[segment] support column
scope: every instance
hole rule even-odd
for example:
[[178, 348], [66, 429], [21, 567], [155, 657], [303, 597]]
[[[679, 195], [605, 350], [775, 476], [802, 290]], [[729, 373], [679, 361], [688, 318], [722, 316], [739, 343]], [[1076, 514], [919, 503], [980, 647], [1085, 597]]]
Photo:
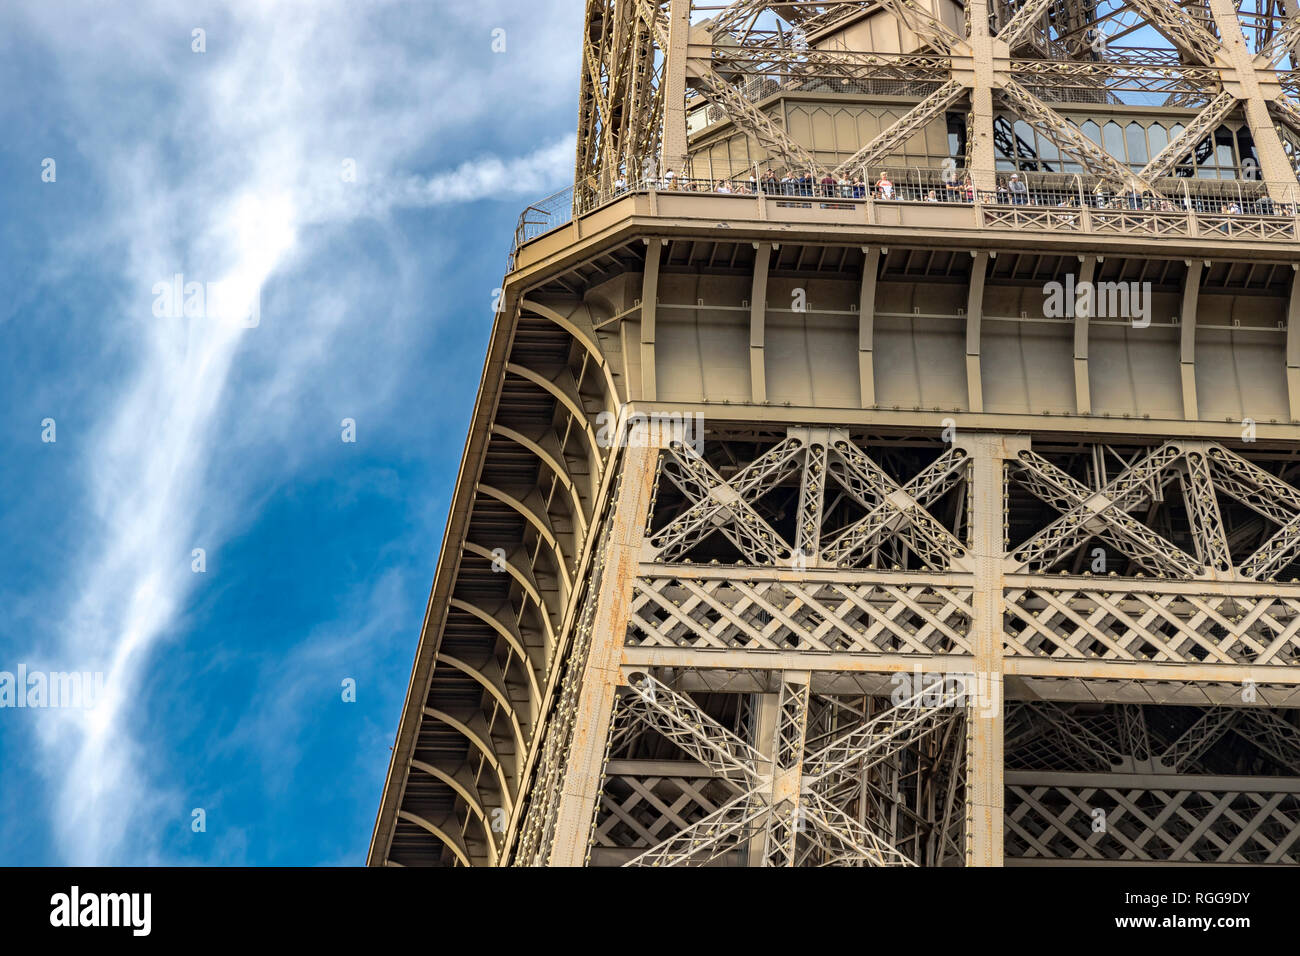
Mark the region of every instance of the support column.
[[625, 434], [626, 444], [617, 501], [607, 520], [612, 522], [604, 554], [604, 568], [594, 616], [588, 656], [584, 668], [577, 706], [574, 734], [565, 766], [554, 839], [549, 860], [551, 866], [581, 866], [586, 862], [594, 817], [602, 781], [605, 753], [620, 674], [620, 663], [627, 630], [633, 581], [637, 573], [649, 504], [652, 495], [660, 446], [673, 436], [663, 435], [661, 425], [641, 423]]
[[980, 353], [982, 310], [985, 281], [989, 259], [989, 252], [974, 252], [968, 292], [966, 323], [966, 359], [968, 407], [972, 413], [983, 413], [981, 360]]
[[[754, 746], [766, 759], [756, 762], [756, 771], [761, 779], [770, 779], [775, 765], [773, 757], [773, 745], [779, 721], [781, 689], [779, 685], [776, 692], [755, 694]], [[770, 826], [754, 827], [754, 834], [745, 847], [746, 868], [760, 868], [766, 866]]]
[[758, 405], [767, 401], [765, 370], [765, 324], [768, 274], [772, 245], [768, 243], [757, 243], [752, 286], [750, 312], [750, 360], [752, 401]]
[[690, 28], [690, 14], [691, 0], [670, 0], [668, 49], [664, 51], [664, 110], [661, 169], [673, 168], [680, 176], [685, 176], [688, 152], [688, 139], [685, 104], [687, 63]]
[[990, 191], [996, 189], [995, 152], [993, 126], [994, 116], [993, 95], [994, 83], [993, 40], [989, 33], [988, 0], [967, 0], [966, 8], [970, 26], [969, 42], [972, 50], [974, 79], [970, 95], [972, 120], [970, 130], [973, 140], [968, 146], [972, 180], [977, 190]]
[[797, 838], [803, 827], [801, 808], [802, 774], [810, 694], [810, 671], [782, 673], [772, 751], [771, 813], [768, 819], [765, 865], [775, 867], [791, 867], [795, 866]]
[[984, 691], [969, 697], [967, 705], [967, 790], [966, 862], [968, 866], [1002, 866], [1004, 847], [1004, 732], [1002, 634], [1004, 574], [1004, 460], [1029, 446], [1026, 437], [982, 434], [961, 443], [971, 455], [972, 467], [973, 546], [971, 555], [975, 579], [972, 626], [975, 690]]
[[1293, 280], [1289, 302], [1286, 338], [1287, 379], [1290, 417], [1291, 422], [1300, 422], [1300, 267], [1293, 265]]
[[[1076, 308], [1074, 323], [1074, 366], [1076, 401], [1076, 407], [1079, 414], [1091, 414], [1089, 363], [1089, 308]], [[1080, 257], [1081, 263], [1079, 278], [1079, 285], [1092, 284], [1098, 259], [1094, 257]]]
[[[1220, 66], [1230, 66], [1236, 75], [1233, 83], [1231, 73], [1224, 76], [1225, 89], [1242, 100], [1245, 114], [1259, 156], [1261, 178], [1275, 187], [1285, 184], [1293, 191], [1295, 176], [1268, 108], [1267, 101], [1281, 93], [1271, 76], [1266, 75], [1267, 92], [1254, 65], [1254, 57], [1247, 45], [1233, 0], [1207, 0], [1221, 38]], [[1272, 195], [1275, 201], [1293, 201], [1286, 194]]]
[[1182, 388], [1183, 411], [1185, 419], [1192, 421], [1199, 419], [1195, 365], [1196, 334], [1199, 288], [1203, 266], [1201, 260], [1188, 260], [1183, 292], [1180, 320], [1180, 368]]
[[875, 300], [880, 258], [880, 247], [864, 248], [864, 260], [859, 299], [859, 348], [860, 404], [862, 408], [872, 408], [876, 403], [874, 380], [874, 361], [873, 352]]
[[656, 367], [656, 349], [657, 287], [664, 240], [652, 238], [648, 240], [642, 283], [640, 334], [641, 398], [647, 401], [655, 401], [657, 396]]

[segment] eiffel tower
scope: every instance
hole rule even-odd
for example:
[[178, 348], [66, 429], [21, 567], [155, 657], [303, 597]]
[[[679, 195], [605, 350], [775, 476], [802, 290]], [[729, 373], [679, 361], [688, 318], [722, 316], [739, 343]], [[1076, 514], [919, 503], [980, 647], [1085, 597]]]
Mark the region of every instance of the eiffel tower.
[[519, 221], [368, 859], [372, 866], [910, 866], [1300, 863], [1300, 123], [1298, 0], [868, 0], [842, 3], [586, 0], [574, 186], [525, 210]]

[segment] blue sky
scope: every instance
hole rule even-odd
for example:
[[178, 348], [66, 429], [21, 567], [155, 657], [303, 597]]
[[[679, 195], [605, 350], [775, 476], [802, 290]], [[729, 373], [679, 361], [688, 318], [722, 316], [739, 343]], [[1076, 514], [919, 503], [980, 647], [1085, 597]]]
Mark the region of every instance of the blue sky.
[[[220, 2], [9, 0], [0, 14], [0, 324], [0, 670], [103, 671], [106, 691], [93, 710], [0, 708], [0, 864], [359, 864], [363, 861], [429, 589], [513, 227], [521, 208], [571, 181], [581, 10], [578, 0], [224, 0]], [[157, 286], [177, 275], [225, 293], [188, 318], [157, 309]], [[357, 702], [342, 701], [344, 679], [356, 680]], [[356, 442], [343, 442], [343, 419], [354, 420]], [[206, 831], [193, 832], [193, 810], [205, 811]], [[194, 572], [194, 548], [203, 548], [207, 570]], [[204, 29], [205, 52], [195, 52], [194, 29]]]

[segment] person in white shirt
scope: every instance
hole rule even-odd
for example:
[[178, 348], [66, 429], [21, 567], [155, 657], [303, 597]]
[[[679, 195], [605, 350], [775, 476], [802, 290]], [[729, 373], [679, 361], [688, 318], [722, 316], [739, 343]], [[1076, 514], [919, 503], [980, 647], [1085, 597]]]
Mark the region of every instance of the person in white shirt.
[[876, 185], [877, 193], [878, 198], [887, 200], [893, 199], [894, 193], [894, 188], [892, 183], [888, 178], [887, 172], [882, 171], [880, 178]]
[[720, 193], [731, 193], [732, 190], [728, 181], [724, 180], [719, 183], [716, 191]]

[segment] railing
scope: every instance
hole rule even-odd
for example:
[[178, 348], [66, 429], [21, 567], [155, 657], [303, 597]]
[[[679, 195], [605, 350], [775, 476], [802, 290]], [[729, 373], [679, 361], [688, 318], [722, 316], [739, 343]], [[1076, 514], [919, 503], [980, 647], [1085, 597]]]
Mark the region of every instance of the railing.
[[513, 271], [516, 252], [525, 243], [628, 194], [657, 192], [818, 199], [874, 204], [962, 203], [980, 207], [980, 223], [987, 227], [1159, 237], [1219, 235], [1229, 238], [1293, 241], [1300, 237], [1300, 184], [1255, 181], [1166, 179], [1153, 182], [1154, 191], [1118, 190], [1098, 178], [1074, 174], [1001, 173], [996, 189], [976, 189], [967, 170], [949, 167], [910, 167], [872, 172], [864, 168], [838, 177], [755, 166], [742, 173], [716, 177], [661, 175], [629, 181], [621, 177], [604, 189], [565, 189], [526, 208], [518, 220], [508, 271]]

